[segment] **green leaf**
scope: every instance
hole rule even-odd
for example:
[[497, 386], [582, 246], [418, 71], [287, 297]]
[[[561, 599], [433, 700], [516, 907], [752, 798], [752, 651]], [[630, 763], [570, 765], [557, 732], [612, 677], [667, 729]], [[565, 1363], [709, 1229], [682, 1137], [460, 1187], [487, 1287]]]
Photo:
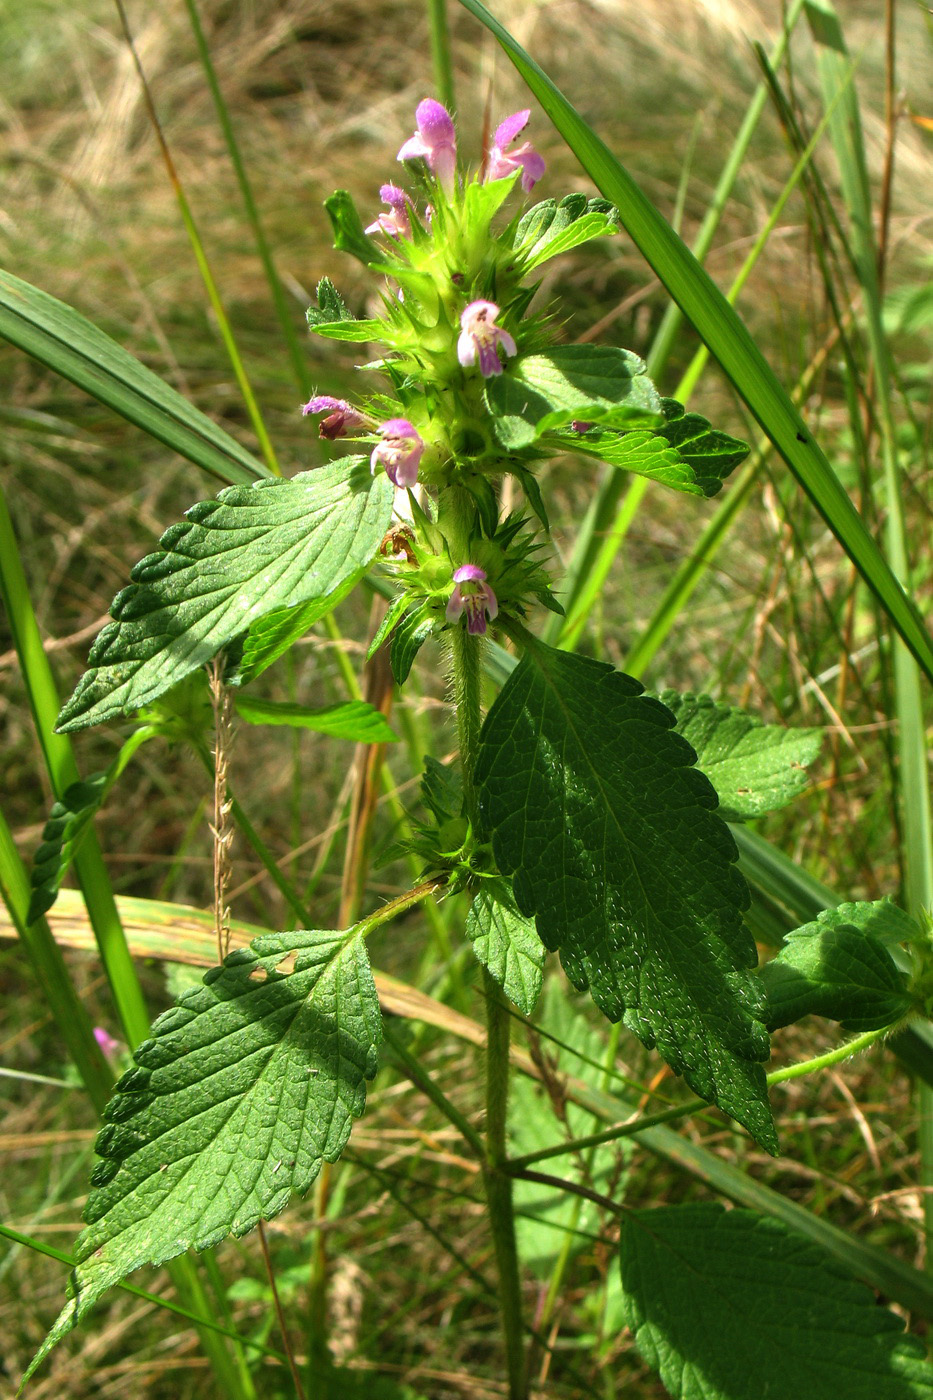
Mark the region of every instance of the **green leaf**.
[[406, 614], [397, 625], [393, 633], [390, 649], [390, 665], [395, 683], [400, 686], [404, 684], [408, 677], [417, 654], [423, 644], [433, 632], [435, 624], [434, 615], [421, 608], [416, 608]]
[[[879, 901], [880, 911], [875, 903], [841, 905], [821, 913], [816, 919], [789, 934], [779, 954], [761, 968], [760, 975], [767, 992], [769, 1006], [768, 1027], [773, 1030], [814, 1014], [838, 1021], [845, 1031], [860, 1032], [890, 1026], [907, 1014], [912, 1004], [905, 975], [896, 965], [884, 943], [871, 931], [873, 922], [888, 927], [895, 907], [887, 901]], [[917, 937], [921, 929], [904, 914], [903, 919], [913, 925]]]
[[532, 445], [545, 431], [561, 427], [576, 419], [598, 420], [602, 425], [625, 428], [657, 425], [661, 418], [661, 399], [645, 372], [645, 363], [634, 353], [606, 346], [559, 346], [547, 353], [528, 355], [513, 362], [505, 373], [488, 381], [485, 392], [488, 409], [495, 417], [496, 432], [503, 445], [511, 450]]
[[749, 820], [786, 806], [810, 785], [806, 768], [815, 761], [822, 743], [821, 730], [767, 725], [743, 711], [705, 696], [666, 690], [659, 697], [675, 716], [676, 728], [697, 752], [697, 766], [706, 774], [718, 794], [722, 818], [731, 821]]
[[460, 817], [463, 809], [463, 789], [460, 771], [457, 766], [442, 763], [430, 755], [425, 755], [425, 768], [420, 781], [420, 794], [422, 802], [435, 819], [438, 828]]
[[661, 399], [661, 407], [667, 421], [655, 430], [622, 433], [593, 426], [583, 433], [562, 431], [559, 436], [562, 449], [597, 457], [611, 465], [628, 470], [674, 489], [709, 498], [719, 491], [724, 480], [749, 453], [748, 444], [725, 433], [712, 429], [707, 419], [696, 413], [686, 414], [682, 406], [673, 399]]
[[363, 224], [352, 197], [347, 191], [339, 190], [324, 201], [324, 207], [331, 221], [334, 237], [334, 248], [349, 253], [367, 266], [378, 265], [382, 262], [382, 256], [377, 245], [365, 232]]
[[366, 661], [371, 659], [392, 633], [409, 606], [409, 596], [403, 592], [391, 602], [388, 609], [375, 633], [367, 651]]
[[104, 404], [177, 453], [227, 483], [246, 483], [271, 475], [266, 467], [157, 375], [75, 309], [4, 271], [0, 271], [0, 335]]
[[589, 199], [582, 193], [575, 193], [564, 197], [559, 204], [553, 199], [543, 201], [528, 211], [518, 223], [513, 246], [522, 251], [527, 271], [557, 255], [597, 237], [616, 234], [621, 228], [618, 212], [608, 201], [599, 198]]
[[395, 741], [397, 737], [383, 713], [367, 702], [356, 700], [315, 708], [294, 704], [258, 700], [247, 694], [239, 693], [234, 696], [234, 704], [238, 715], [247, 722], [256, 725], [282, 725], [308, 729], [358, 743], [382, 743]]
[[626, 1321], [646, 1362], [658, 1371], [667, 1391], [678, 1400], [895, 1400], [928, 1400], [933, 1394], [933, 1373], [918, 1339], [904, 1335], [902, 1319], [878, 1304], [872, 1292], [841, 1269], [828, 1253], [776, 1221], [739, 1208], [726, 1212], [717, 1204], [696, 1204], [626, 1212], [622, 1228], [621, 1259]]
[[386, 477], [372, 478], [365, 458], [349, 458], [287, 480], [278, 478], [249, 487], [230, 487], [213, 500], [198, 503], [187, 512], [187, 522], [173, 525], [160, 540], [161, 551], [145, 558], [131, 571], [132, 584], [118, 594], [110, 611], [115, 620], [105, 627], [92, 646], [88, 669], [59, 718], [60, 730], [69, 731], [131, 713], [162, 694], [244, 632], [258, 618], [278, 608], [313, 603], [311, 620], [329, 610], [359, 579], [374, 556], [391, 519], [393, 488]]
[[[601, 1210], [592, 1202], [545, 1184], [514, 1178], [513, 1191], [520, 1259], [539, 1276], [548, 1277], [564, 1246], [574, 1254], [589, 1246], [603, 1223]], [[560, 978], [550, 977], [536, 1022], [544, 1033], [539, 1043], [559, 1082], [566, 1076], [584, 1080], [602, 1079], [602, 1073], [593, 1067], [606, 1062], [606, 1039], [581, 1014]], [[542, 1084], [523, 1075], [516, 1075], [509, 1093], [509, 1155], [518, 1157], [551, 1147], [565, 1137], [580, 1138], [601, 1131], [606, 1123], [568, 1099], [563, 1122], [556, 1115], [553, 1101]], [[557, 1155], [540, 1163], [540, 1169], [563, 1180], [585, 1185], [618, 1200], [624, 1187], [626, 1162], [631, 1152], [629, 1142], [606, 1143], [598, 1148]]]
[[500, 179], [482, 182], [472, 181], [465, 186], [463, 194], [463, 204], [462, 227], [467, 230], [472, 241], [476, 241], [488, 231], [491, 221], [511, 192], [516, 183], [519, 173], [516, 169], [512, 174]]
[[886, 561], [864, 520], [859, 516], [843, 484], [742, 321], [698, 261], [596, 133], [587, 124], [546, 74], [480, 0], [459, 0], [462, 5], [492, 33], [603, 196], [618, 208], [624, 229], [713, 354], [752, 413], [842, 545], [928, 676], [933, 679], [933, 642], [918, 609]]
[[534, 921], [523, 917], [502, 889], [494, 891], [483, 887], [475, 897], [467, 915], [466, 932], [477, 958], [523, 1014], [529, 1016], [535, 1008], [543, 983], [543, 971], [546, 952], [536, 931]]
[[115, 763], [106, 770], [92, 775], [85, 780], [70, 784], [61, 800], [54, 803], [42, 832], [42, 841], [36, 851], [30, 876], [32, 888], [26, 922], [32, 923], [51, 908], [56, 901], [61, 884], [70, 866], [75, 849], [101, 805], [114, 780]]
[[332, 322], [321, 322], [308, 325], [312, 332], [325, 338], [348, 342], [368, 342], [385, 340], [386, 328], [384, 321], [376, 319], [366, 319], [364, 320], [340, 320]]
[[331, 280], [325, 276], [318, 282], [317, 291], [318, 307], [309, 307], [306, 312], [306, 317], [309, 328], [313, 330], [320, 324], [331, 324], [341, 322], [353, 323], [356, 319]]
[[[347, 932], [305, 931], [259, 936], [249, 948], [235, 951], [155, 1022], [152, 1037], [135, 1050], [135, 1065], [119, 1081], [95, 1147], [99, 1155], [84, 1216], [87, 1226], [77, 1241], [69, 1300], [30, 1368], [30, 1374], [58, 1340], [85, 1315], [104, 1291], [144, 1263], [159, 1264], [190, 1248], [205, 1250], [230, 1234], [241, 1235], [283, 1210], [293, 1192], [305, 1194], [324, 1164], [337, 1160], [365, 1103], [365, 1079], [375, 1075], [381, 1032], [380, 1009], [359, 925]], [[281, 972], [278, 965], [293, 956], [294, 970]]]
[[42, 841], [35, 854], [31, 876], [32, 889], [27, 914], [27, 923], [31, 924], [53, 906], [77, 848], [111, 789], [140, 745], [157, 732], [155, 727], [148, 726], [135, 732], [125, 743], [107, 769], [70, 785], [59, 800], [54, 803], [42, 833]]
[[604, 664], [549, 648], [528, 638], [526, 653], [490, 710], [483, 728], [476, 777], [483, 827], [491, 833], [498, 869], [512, 877], [516, 902], [523, 915], [534, 915], [544, 946], [557, 950], [573, 984], [587, 989], [610, 1020], [622, 1019], [650, 1047], [654, 1046], [695, 1091], [744, 1124], [758, 1141], [773, 1150], [776, 1144], [761, 1064], [770, 1054], [760, 985], [750, 971], [757, 963], [756, 947], [741, 918], [749, 900], [731, 833], [714, 810], [717, 798], [707, 778], [693, 767], [690, 746], [672, 730], [674, 716], [656, 700], [643, 696], [641, 684]]

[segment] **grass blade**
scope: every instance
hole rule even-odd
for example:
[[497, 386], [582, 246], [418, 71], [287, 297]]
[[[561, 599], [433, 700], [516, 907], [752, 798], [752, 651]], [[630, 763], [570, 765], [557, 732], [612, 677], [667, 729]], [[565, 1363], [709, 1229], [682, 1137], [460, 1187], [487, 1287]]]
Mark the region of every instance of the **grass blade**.
[[129, 352], [72, 307], [0, 269], [0, 335], [101, 402], [157, 440], [228, 484], [246, 483], [271, 474], [256, 458]]

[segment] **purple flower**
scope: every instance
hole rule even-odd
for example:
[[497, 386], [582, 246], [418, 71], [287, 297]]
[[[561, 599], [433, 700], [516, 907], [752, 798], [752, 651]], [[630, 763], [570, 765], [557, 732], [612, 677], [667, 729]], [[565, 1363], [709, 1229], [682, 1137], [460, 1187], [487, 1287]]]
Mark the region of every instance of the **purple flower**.
[[524, 109], [506, 118], [498, 127], [486, 162], [485, 181], [496, 180], [510, 175], [522, 168], [521, 183], [524, 192], [530, 193], [534, 185], [544, 174], [546, 167], [544, 159], [527, 140], [513, 151], [506, 150], [525, 127], [530, 117], [530, 109]]
[[401, 418], [387, 421], [378, 426], [383, 440], [375, 446], [371, 455], [371, 468], [374, 473], [380, 465], [384, 468], [387, 475], [395, 486], [404, 488], [413, 487], [417, 482], [419, 464], [425, 448], [425, 444], [409, 420]]
[[417, 132], [400, 148], [397, 159], [401, 161], [423, 157], [429, 169], [446, 189], [451, 190], [454, 184], [456, 161], [456, 134], [453, 120], [443, 105], [430, 97], [419, 102], [416, 112]]
[[479, 368], [484, 378], [502, 373], [502, 366], [496, 347], [501, 344], [506, 354], [513, 356], [517, 353], [516, 343], [510, 334], [496, 324], [495, 319], [499, 313], [499, 307], [491, 302], [478, 300], [469, 304], [460, 316], [461, 333], [458, 339], [457, 350], [459, 362], [465, 367], [474, 365], [479, 357]]
[[456, 625], [465, 610], [467, 618], [467, 632], [476, 635], [486, 634], [488, 620], [493, 621], [498, 613], [498, 604], [494, 592], [487, 582], [485, 571], [477, 565], [467, 564], [457, 569], [453, 575], [455, 587], [446, 608], [446, 618], [449, 623]]
[[300, 408], [304, 416], [325, 412], [329, 415], [321, 422], [319, 435], [323, 438], [331, 440], [344, 437], [366, 425], [366, 418], [346, 401], [329, 396], [315, 396]]
[[390, 236], [410, 236], [411, 226], [407, 206], [412, 203], [411, 197], [399, 187], [388, 182], [380, 187], [380, 200], [390, 208], [389, 214], [381, 213], [365, 230], [366, 234], [381, 232]]

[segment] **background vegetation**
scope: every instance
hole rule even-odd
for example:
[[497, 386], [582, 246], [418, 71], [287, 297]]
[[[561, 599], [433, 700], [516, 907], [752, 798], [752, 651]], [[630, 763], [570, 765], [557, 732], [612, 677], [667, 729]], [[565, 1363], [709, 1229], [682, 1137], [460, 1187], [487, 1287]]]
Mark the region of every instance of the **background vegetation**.
[[[662, 639], [654, 620], [669, 583], [719, 506], [648, 488], [587, 619], [580, 647], [623, 666], [640, 656], [646, 684], [705, 690], [781, 723], [825, 726], [827, 739], [811, 793], [763, 830], [813, 875], [848, 899], [899, 895], [904, 877], [886, 632], [837, 544], [782, 465], [763, 458], [717, 555]], [[0, 0], [0, 241], [5, 268], [79, 308], [255, 451], [256, 443], [177, 208], [116, 11], [109, 0]], [[418, 0], [207, 1], [198, 12], [299, 336], [317, 278], [331, 275], [357, 311], [372, 289], [356, 266], [332, 249], [320, 201], [339, 185], [373, 213], [418, 99], [434, 91], [427, 8]], [[477, 1280], [489, 1259], [474, 1177], [443, 1121], [406, 1081], [384, 1073], [333, 1183], [327, 1239], [330, 1348], [338, 1357], [432, 1397], [501, 1395], [496, 1308]], [[752, 40], [773, 46], [780, 8], [763, 0], [615, 0], [542, 4], [505, 0], [493, 6], [691, 243], [760, 75]], [[17, 350], [0, 346], [3, 483], [39, 621], [62, 696], [71, 690], [113, 595], [170, 521], [217, 485]], [[903, 409], [897, 425], [916, 599], [929, 611], [933, 219], [929, 208], [933, 34], [923, 5], [896, 0], [896, 76], [886, 71], [885, 20], [876, 2], [849, 0], [839, 6], [855, 68], [884, 257], [885, 307]], [[281, 466], [287, 475], [321, 461], [321, 446], [297, 407], [311, 388], [340, 395], [352, 385], [354, 349], [302, 338], [304, 383], [298, 383], [270, 301], [184, 3], [129, 7], [128, 17], [156, 109]], [[807, 178], [792, 193], [740, 298], [738, 307], [785, 386], [803, 385], [804, 414], [854, 498], [880, 535], [878, 429], [870, 368], [858, 342], [863, 304], [834, 218], [843, 219], [837, 164], [824, 134]], [[920, 1263], [925, 1259], [920, 1165], [910, 1082], [891, 1056], [877, 1055], [821, 1080], [777, 1091], [784, 1158], [768, 1163], [714, 1113], [692, 1121], [685, 1133], [827, 1217]], [[1, 1218], [65, 1251], [78, 1229], [96, 1117], [82, 1092], [20, 1076], [69, 1080], [61, 1039], [21, 951], [1, 943]], [[348, 751], [312, 735], [250, 729], [237, 737], [231, 786], [321, 927], [337, 922], [342, 899]], [[98, 824], [115, 890], [207, 908], [212, 902], [210, 783], [190, 751], [158, 743], [143, 748]], [[535, 1262], [542, 1394], [659, 1395], [613, 1312], [611, 1227], [596, 1216], [576, 1221], [578, 1247], [562, 1262], [553, 1230], [526, 1242]], [[152, 1397], [221, 1393], [187, 1324], [121, 1292], [58, 1351], [30, 1394]], [[567, 334], [649, 351], [668, 298], [625, 237], [552, 262], [542, 292], [558, 301]], [[771, 213], [797, 160], [787, 123], [769, 103], [742, 164], [706, 266], [726, 289]], [[3, 808], [25, 858], [32, 857], [51, 801], [14, 652], [0, 622]], [[264, 679], [268, 696], [321, 704], [344, 697], [348, 673], [360, 675], [370, 620], [357, 600]], [[0, 1260], [0, 1324], [11, 1388], [60, 1306], [64, 1268], [14, 1244]], [[419, 698], [395, 717], [406, 742], [389, 751], [372, 844], [377, 852], [398, 834], [398, 800], [413, 803], [409, 751], [447, 753], [454, 743], [433, 652], [418, 663]], [[450, 909], [429, 924], [418, 914], [373, 941], [373, 961], [470, 1014], [473, 973], [447, 944]], [[495, 119], [528, 103], [516, 77], [467, 13], [450, 13], [461, 135], [478, 153], [487, 99]], [[317, 1334], [311, 1201], [267, 1227], [274, 1271], [298, 1352]], [[261, 1247], [254, 1237], [219, 1250], [215, 1306], [241, 1332], [278, 1347]], [[294, 915], [252, 852], [235, 850], [234, 916], [268, 927], [289, 928]], [[703, 1190], [639, 1148], [605, 1165], [630, 1202], [680, 1199]], [[550, 469], [557, 578], [600, 477], [556, 462]], [[480, 1103], [473, 1053], [457, 1038], [420, 1028], [416, 1049], [467, 1113]], [[801, 25], [779, 83], [805, 140], [822, 118], [812, 45]], [[690, 405], [738, 435], [757, 436], [713, 365], [697, 384]], [[534, 139], [549, 161], [544, 195], [590, 188], [573, 158], [533, 108]], [[72, 954], [68, 963], [97, 1024], [118, 1031], [96, 959]], [[163, 1006], [186, 972], [150, 960], [142, 975], [152, 1013]], [[106, 767], [121, 737], [111, 728], [80, 737], [81, 772]], [[671, 393], [700, 343], [684, 328], [659, 381]], [[400, 864], [370, 870], [364, 895], [369, 904], [403, 887]], [[254, 1374], [259, 1395], [290, 1394], [284, 1372], [267, 1359]], [[624, 1071], [643, 1086], [658, 1067], [625, 1042]], [[602, 1027], [564, 1027], [599, 1059]], [[167, 926], [177, 960], [193, 960], [191, 938]], [[156, 1294], [172, 1294], [165, 1274], [141, 1281]], [[808, 1054], [826, 1033], [816, 1024], [805, 1031]], [[799, 1029], [784, 1033], [778, 1052], [790, 1057]]]

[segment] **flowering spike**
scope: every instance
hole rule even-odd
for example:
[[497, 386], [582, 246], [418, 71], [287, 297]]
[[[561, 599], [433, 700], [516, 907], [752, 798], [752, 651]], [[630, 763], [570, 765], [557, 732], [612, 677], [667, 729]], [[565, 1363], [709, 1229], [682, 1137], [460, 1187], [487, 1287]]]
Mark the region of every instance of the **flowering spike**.
[[378, 428], [383, 440], [375, 446], [371, 455], [371, 467], [374, 473], [381, 465], [395, 487], [409, 488], [414, 486], [417, 481], [419, 464], [426, 446], [411, 422], [405, 419], [392, 419], [382, 423]]
[[497, 347], [501, 345], [506, 354], [512, 356], [517, 355], [517, 346], [511, 335], [497, 324], [495, 319], [499, 313], [499, 307], [491, 302], [478, 300], [469, 304], [460, 316], [461, 333], [458, 339], [457, 352], [460, 363], [465, 367], [475, 365], [478, 356], [480, 372], [486, 378], [503, 373]]
[[455, 625], [465, 611], [467, 619], [467, 632], [478, 636], [486, 633], [488, 620], [493, 621], [498, 613], [498, 604], [494, 592], [486, 581], [487, 577], [485, 571], [477, 565], [467, 564], [457, 569], [453, 575], [455, 586], [445, 611], [447, 621]]
[[400, 148], [397, 159], [401, 161], [422, 158], [426, 161], [429, 169], [446, 189], [453, 190], [456, 162], [456, 132], [452, 118], [442, 104], [428, 97], [420, 102], [416, 110], [417, 132]]
[[363, 230], [368, 234], [380, 232], [390, 236], [410, 236], [411, 226], [407, 205], [412, 203], [411, 197], [402, 188], [390, 183], [380, 186], [380, 200], [390, 208], [390, 214], [380, 213], [377, 218]]
[[346, 401], [326, 395], [312, 397], [300, 410], [304, 416], [325, 412], [329, 415], [321, 422], [319, 435], [323, 438], [331, 440], [344, 437], [366, 425], [366, 418]]
[[530, 109], [525, 109], [509, 116], [498, 127], [487, 159], [485, 181], [505, 178], [521, 168], [521, 184], [525, 193], [530, 193], [534, 185], [544, 174], [546, 167], [544, 159], [527, 140], [512, 152], [506, 149], [526, 126], [530, 116]]

